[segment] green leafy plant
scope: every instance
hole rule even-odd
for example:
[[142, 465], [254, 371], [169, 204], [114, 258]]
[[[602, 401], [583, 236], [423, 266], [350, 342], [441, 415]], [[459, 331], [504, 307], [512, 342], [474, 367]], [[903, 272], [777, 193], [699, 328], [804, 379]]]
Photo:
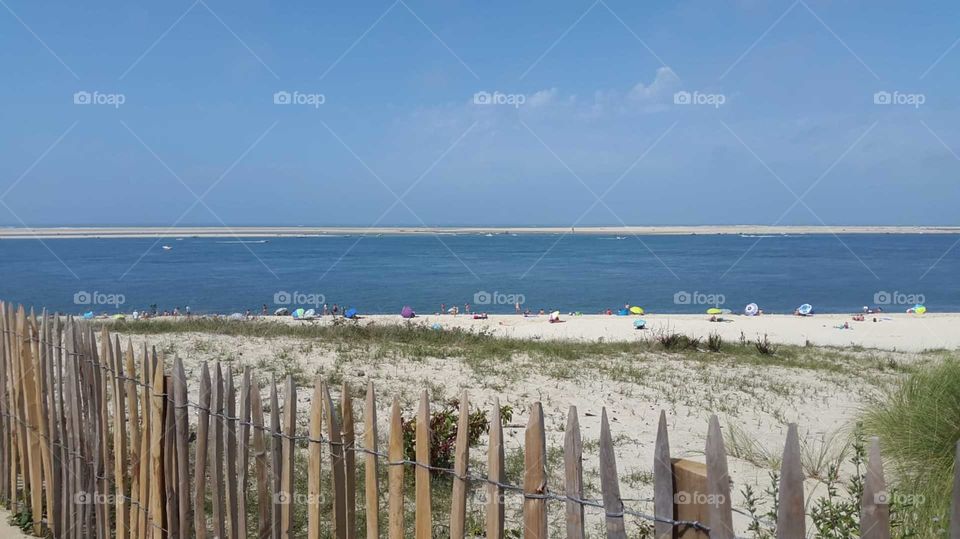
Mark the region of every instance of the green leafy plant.
[[[431, 411], [430, 426], [430, 465], [441, 468], [452, 468], [454, 463], [454, 453], [458, 431], [459, 411], [459, 401], [454, 399]], [[489, 431], [490, 423], [486, 410], [476, 410], [469, 415], [467, 425], [468, 431], [467, 436], [468, 446], [475, 446], [483, 435]], [[402, 427], [405, 457], [409, 460], [416, 460], [416, 417], [402, 420]], [[505, 424], [512, 420], [513, 408], [505, 404], [501, 409], [501, 422]]]

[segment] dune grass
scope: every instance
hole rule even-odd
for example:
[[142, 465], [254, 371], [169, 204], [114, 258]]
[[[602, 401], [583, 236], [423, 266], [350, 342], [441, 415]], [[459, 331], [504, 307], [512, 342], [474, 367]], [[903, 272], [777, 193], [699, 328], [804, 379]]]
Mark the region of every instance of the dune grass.
[[890, 491], [891, 506], [906, 527], [915, 529], [918, 537], [941, 537], [948, 524], [948, 511], [954, 471], [954, 458], [957, 442], [960, 438], [960, 361], [949, 360], [940, 364], [915, 372], [880, 402], [863, 413], [863, 426], [867, 434], [879, 436], [888, 471], [888, 481], [893, 487]]
[[[384, 350], [414, 359], [435, 358], [463, 358], [470, 362], [500, 362], [522, 357], [534, 360], [549, 360], [556, 369], [592, 358], [634, 358], [649, 357], [654, 354], [668, 354], [687, 360], [715, 363], [729, 361], [740, 365], [773, 366], [831, 372], [837, 374], [857, 374], [867, 370], [876, 371], [911, 372], [915, 366], [891, 359], [880, 352], [823, 347], [779, 346], [773, 351], [760, 351], [752, 341], [715, 343], [709, 346], [697, 336], [669, 335], [662, 332], [645, 332], [638, 340], [624, 341], [537, 340], [494, 336], [488, 332], [454, 328], [436, 330], [423, 323], [358, 323], [341, 319], [332, 324], [289, 324], [271, 320], [242, 321], [221, 319], [193, 318], [97, 322], [93, 324], [109, 324], [112, 330], [128, 334], [153, 335], [183, 333], [197, 333], [244, 337], [302, 339], [347, 348]], [[691, 343], [683, 346], [667, 346], [662, 343], [676, 341]]]

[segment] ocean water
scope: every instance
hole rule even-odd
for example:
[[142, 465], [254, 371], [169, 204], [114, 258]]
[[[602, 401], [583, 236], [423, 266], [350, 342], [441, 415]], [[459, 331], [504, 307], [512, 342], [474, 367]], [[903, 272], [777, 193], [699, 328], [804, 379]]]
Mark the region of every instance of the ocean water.
[[740, 312], [745, 304], [755, 301], [768, 312], [791, 312], [802, 303], [811, 303], [818, 312], [852, 312], [879, 303], [888, 311], [903, 311], [915, 301], [923, 301], [931, 312], [960, 311], [960, 246], [953, 248], [960, 237], [951, 235], [809, 235], [763, 237], [726, 235], [655, 236], [539, 235], [472, 235], [422, 236], [338, 236], [271, 239], [265, 242], [209, 238], [153, 239], [0, 240], [0, 298], [61, 312], [128, 312], [156, 304], [160, 310], [189, 305], [194, 313], [260, 311], [262, 306], [311, 307], [324, 301], [357, 308], [362, 313], [398, 313], [404, 304], [422, 313], [439, 311], [441, 303], [494, 313], [514, 312], [514, 301], [523, 300], [523, 308], [595, 313], [629, 303], [654, 312], [699, 313], [714, 305]]

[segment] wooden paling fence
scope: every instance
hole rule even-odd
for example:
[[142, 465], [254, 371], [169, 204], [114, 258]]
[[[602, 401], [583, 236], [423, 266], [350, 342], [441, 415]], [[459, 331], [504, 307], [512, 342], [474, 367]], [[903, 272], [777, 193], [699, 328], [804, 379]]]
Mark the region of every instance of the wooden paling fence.
[[[390, 407], [387, 448], [379, 447], [376, 395], [372, 383], [368, 384], [363, 412], [363, 440], [358, 442], [352, 398], [346, 386], [335, 403], [328, 386], [318, 379], [309, 402], [307, 432], [297, 432], [297, 394], [293, 379], [270, 383], [267, 403], [249, 367], [241, 371], [238, 394], [233, 370], [202, 364], [195, 394], [191, 390], [180, 358], [171, 363], [145, 344], [138, 349], [103, 330], [98, 338], [93, 328], [69, 318], [28, 315], [23, 308], [0, 303], [0, 498], [16, 514], [30, 514], [33, 534], [67, 538], [236, 538], [250, 536], [267, 539], [303, 536], [294, 519], [296, 507], [306, 507], [307, 537], [352, 538], [358, 536], [358, 498], [362, 496], [365, 537], [399, 539], [407, 534], [406, 520], [412, 518], [415, 537], [423, 539], [440, 535], [463, 538], [467, 531], [467, 500], [472, 488], [484, 491], [485, 537], [505, 537], [505, 498], [514, 495], [522, 498], [522, 525], [525, 538], [548, 537], [548, 501], [563, 504], [566, 537], [584, 538], [586, 511], [597, 512], [605, 522], [608, 538], [625, 538], [628, 521], [652, 521], [655, 537], [735, 537], [726, 457], [719, 421], [712, 416], [708, 428], [705, 465], [671, 457], [665, 413], [661, 412], [655, 445], [653, 515], [630, 509], [621, 497], [614, 447], [605, 409], [600, 416], [599, 466], [602, 500], [584, 498], [582, 450], [578, 412], [571, 406], [564, 431], [564, 484], [548, 485], [544, 415], [539, 403], [532, 404], [525, 432], [523, 482], [519, 485], [507, 483], [503, 431], [498, 401], [492, 406], [486, 476], [470, 471], [467, 424], [470, 408], [466, 393], [461, 398], [452, 470], [430, 464], [430, 401], [422, 392], [415, 421], [415, 460], [405, 455], [400, 403], [395, 397]], [[778, 538], [805, 537], [804, 491], [797, 426], [789, 425], [782, 462], [777, 517]], [[871, 440], [861, 513], [862, 538], [889, 538], [890, 519], [878, 442]], [[451, 506], [439, 534], [431, 503], [431, 474], [448, 474], [452, 480]], [[954, 492], [951, 537], [960, 538], [960, 486]], [[305, 445], [307, 464], [306, 489], [297, 480], [295, 462]], [[386, 515], [380, 513], [381, 488], [377, 469], [387, 466]], [[405, 502], [405, 476], [413, 472], [413, 511]], [[322, 488], [321, 471], [330, 466], [327, 492]], [[363, 462], [363, 477], [357, 476], [358, 458]]]

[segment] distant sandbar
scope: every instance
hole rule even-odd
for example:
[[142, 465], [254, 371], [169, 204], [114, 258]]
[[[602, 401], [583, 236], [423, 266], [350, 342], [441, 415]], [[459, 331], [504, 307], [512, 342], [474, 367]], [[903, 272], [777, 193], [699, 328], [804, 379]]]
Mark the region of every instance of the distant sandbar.
[[483, 235], [536, 234], [616, 235], [622, 236], [641, 235], [749, 235], [762, 236], [771, 235], [850, 234], [960, 234], [960, 226], [775, 226], [753, 225], [703, 225], [699, 226], [643, 226], [547, 227], [295, 227], [94, 227], [0, 228], [0, 239], [114, 238], [167, 238], [190, 237], [222, 238], [229, 237], [258, 238], [287, 237], [314, 237], [348, 235]]

